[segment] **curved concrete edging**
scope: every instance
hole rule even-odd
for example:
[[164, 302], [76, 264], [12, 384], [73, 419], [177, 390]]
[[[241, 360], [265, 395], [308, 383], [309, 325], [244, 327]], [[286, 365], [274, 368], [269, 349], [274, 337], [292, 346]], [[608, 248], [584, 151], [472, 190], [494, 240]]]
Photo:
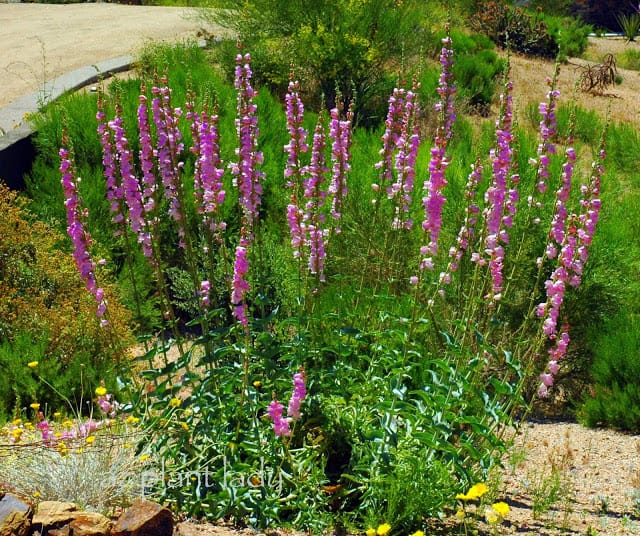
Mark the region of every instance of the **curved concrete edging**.
[[0, 177], [12, 189], [24, 189], [24, 175], [30, 171], [32, 163], [35, 157], [35, 149], [31, 140], [34, 130], [27, 116], [37, 112], [42, 106], [54, 101], [66, 92], [75, 90], [117, 73], [130, 69], [134, 59], [132, 55], [125, 55], [80, 68], [58, 77], [46, 83], [35, 92], [24, 96], [14, 101], [0, 110]]
[[35, 92], [24, 96], [14, 101], [8, 105], [0, 109], [0, 152], [9, 145], [29, 136], [33, 131], [25, 116], [35, 113], [43, 106], [56, 100], [66, 92], [75, 90], [117, 73], [130, 69], [134, 59], [132, 55], [124, 55], [75, 70], [58, 77], [44, 84]]
[[[18, 189], [24, 185], [23, 175], [30, 171], [31, 164], [34, 154], [34, 149], [30, 139], [34, 129], [28, 119], [28, 115], [35, 113], [43, 106], [56, 100], [66, 92], [76, 90], [113, 75], [130, 69], [135, 60], [132, 55], [124, 55], [80, 68], [60, 76], [44, 84], [35, 92], [24, 96], [0, 109], [0, 179], [5, 180], [10, 187]], [[206, 42], [202, 40], [197, 43], [202, 47], [206, 46]]]

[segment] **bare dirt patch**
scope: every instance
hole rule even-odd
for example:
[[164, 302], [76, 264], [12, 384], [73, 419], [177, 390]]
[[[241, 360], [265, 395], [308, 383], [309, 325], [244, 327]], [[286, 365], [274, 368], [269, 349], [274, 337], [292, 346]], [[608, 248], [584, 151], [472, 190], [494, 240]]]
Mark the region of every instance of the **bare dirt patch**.
[[[623, 80], [620, 84], [610, 87], [601, 94], [576, 92], [576, 102], [584, 109], [595, 111], [605, 117], [609, 109], [612, 121], [628, 122], [640, 126], [640, 72], [618, 68], [618, 73]], [[511, 77], [514, 87], [514, 103], [520, 111], [524, 111], [529, 103], [537, 103], [544, 100], [548, 89], [545, 83], [545, 78], [553, 76], [555, 63], [516, 55], [511, 58]], [[626, 50], [640, 51], [640, 43], [633, 42], [627, 43], [621, 38], [595, 38], [590, 38], [589, 46], [585, 56], [588, 60], [577, 58], [570, 58], [566, 64], [561, 65], [558, 86], [561, 92], [561, 100], [566, 103], [574, 94], [575, 85], [585, 65], [600, 63], [606, 54], [611, 53], [616, 57]]]

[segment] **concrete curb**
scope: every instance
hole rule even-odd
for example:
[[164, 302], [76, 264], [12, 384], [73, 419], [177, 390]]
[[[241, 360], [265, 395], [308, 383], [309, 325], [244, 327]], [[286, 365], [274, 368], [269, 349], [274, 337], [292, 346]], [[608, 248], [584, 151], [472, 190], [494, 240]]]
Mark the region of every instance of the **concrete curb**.
[[29, 114], [36, 113], [42, 106], [54, 101], [66, 92], [75, 90], [119, 72], [129, 70], [135, 59], [130, 55], [125, 55], [71, 71], [44, 84], [34, 93], [22, 97], [14, 101], [0, 110], [0, 151], [32, 134], [33, 130], [25, 117]]

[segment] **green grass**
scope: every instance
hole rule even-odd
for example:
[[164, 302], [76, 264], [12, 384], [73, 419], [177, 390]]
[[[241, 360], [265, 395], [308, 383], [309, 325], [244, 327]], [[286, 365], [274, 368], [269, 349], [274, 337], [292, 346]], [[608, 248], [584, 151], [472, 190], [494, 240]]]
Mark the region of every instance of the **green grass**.
[[640, 50], [625, 50], [625, 51], [617, 55], [617, 66], [620, 68], [639, 71], [640, 69]]

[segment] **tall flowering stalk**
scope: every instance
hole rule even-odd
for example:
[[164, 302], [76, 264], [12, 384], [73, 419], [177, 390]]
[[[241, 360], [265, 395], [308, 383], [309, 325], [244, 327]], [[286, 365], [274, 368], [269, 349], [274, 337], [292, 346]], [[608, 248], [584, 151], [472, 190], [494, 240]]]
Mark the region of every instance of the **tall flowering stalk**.
[[425, 193], [422, 200], [425, 213], [425, 218], [422, 223], [422, 228], [428, 235], [428, 243], [422, 246], [420, 252], [422, 259], [419, 266], [421, 272], [426, 269], [433, 270], [434, 266], [433, 258], [436, 254], [438, 249], [438, 240], [442, 223], [442, 212], [446, 199], [442, 193], [447, 183], [445, 172], [450, 162], [445, 155], [452, 132], [452, 127], [455, 120], [454, 98], [456, 90], [453, 80], [452, 68], [453, 64], [453, 58], [452, 41], [447, 31], [447, 36], [442, 40], [443, 46], [440, 57], [440, 61], [442, 68], [439, 85], [437, 90], [441, 100], [436, 104], [436, 109], [440, 114], [440, 122], [436, 132], [435, 144], [431, 149], [431, 157], [428, 168], [429, 179], [424, 182], [423, 189]]
[[[209, 115], [206, 110], [201, 113], [194, 112], [194, 104], [191, 99], [186, 105], [187, 111], [187, 118], [190, 122], [193, 143], [189, 150], [196, 156], [194, 171], [194, 195], [197, 213], [202, 217], [201, 223], [205, 244], [203, 248], [205, 253], [213, 264], [213, 249], [222, 244], [222, 238], [221, 234], [226, 228], [226, 223], [220, 219], [220, 208], [224, 201], [226, 196], [223, 182], [224, 170], [220, 156], [218, 121], [217, 114]], [[210, 295], [211, 285], [209, 279], [203, 279], [197, 291], [201, 305], [206, 311], [210, 306]]]
[[308, 152], [309, 148], [307, 141], [307, 130], [303, 127], [304, 113], [304, 106], [299, 94], [299, 82], [291, 80], [288, 87], [288, 91], [285, 98], [286, 106], [287, 127], [290, 141], [283, 148], [288, 154], [284, 175], [287, 187], [291, 189], [290, 201], [287, 207], [287, 221], [289, 226], [293, 256], [297, 259], [302, 258], [302, 250], [306, 241], [305, 225], [303, 221], [304, 212], [301, 206], [302, 194], [301, 188], [303, 167], [301, 161], [301, 154]]
[[242, 226], [240, 243], [235, 250], [234, 271], [231, 293], [232, 313], [239, 323], [247, 329], [248, 325], [246, 295], [250, 288], [247, 277], [249, 261], [248, 252], [253, 240], [254, 225], [258, 218], [261, 201], [263, 172], [257, 168], [263, 161], [263, 153], [257, 150], [259, 130], [258, 128], [257, 107], [253, 100], [257, 95], [250, 83], [252, 75], [250, 64], [251, 58], [249, 54], [238, 54], [236, 58], [235, 85], [237, 92], [237, 111], [236, 126], [239, 144], [236, 150], [237, 161], [230, 164], [234, 184], [239, 190], [239, 201], [242, 211]]
[[303, 401], [307, 394], [306, 387], [306, 378], [304, 370], [301, 369], [293, 375], [293, 391], [288, 404], [287, 413], [287, 417], [284, 417], [284, 406], [276, 399], [274, 394], [274, 399], [270, 404], [267, 411], [268, 416], [272, 420], [274, 433], [278, 437], [291, 435], [290, 423], [302, 417], [300, 409]]
[[488, 297], [490, 301], [501, 300], [503, 287], [503, 271], [505, 252], [504, 246], [509, 243], [509, 236], [505, 227], [511, 226], [517, 199], [517, 188], [511, 188], [510, 182], [517, 184], [518, 176], [511, 173], [513, 167], [512, 101], [512, 82], [506, 82], [504, 91], [501, 97], [502, 104], [500, 116], [496, 123], [496, 148], [490, 150], [490, 158], [492, 166], [492, 182], [485, 193], [485, 209], [483, 213], [486, 226], [486, 233], [484, 241], [484, 253], [487, 259], [492, 281], [492, 290]]
[[116, 104], [116, 114], [114, 119], [109, 122], [109, 128], [112, 130], [120, 166], [121, 184], [127, 208], [127, 214], [130, 227], [137, 237], [138, 242], [144, 245], [150, 243], [150, 238], [145, 214], [141, 187], [135, 173], [132, 154], [129, 147], [129, 142], [127, 138], [122, 117], [122, 109], [120, 104]]
[[107, 302], [104, 296], [104, 289], [97, 284], [96, 271], [97, 265], [92, 259], [89, 252], [89, 247], [92, 242], [91, 236], [85, 227], [84, 222], [88, 214], [86, 209], [82, 210], [78, 189], [80, 178], [76, 176], [72, 152], [68, 149], [69, 141], [65, 132], [62, 139], [63, 147], [59, 150], [61, 179], [61, 183], [64, 191], [65, 205], [67, 217], [67, 232], [72, 241], [73, 247], [73, 257], [77, 268], [83, 280], [87, 289], [93, 296], [97, 305], [96, 315], [100, 320], [100, 324], [103, 328], [109, 324], [104, 316], [107, 309]]
[[[566, 225], [562, 235], [563, 239], [558, 252], [556, 267], [545, 284], [547, 298], [545, 302], [538, 305], [536, 312], [539, 317], [544, 317], [542, 332], [547, 339], [555, 342], [554, 347], [549, 351], [550, 359], [545, 371], [540, 376], [541, 382], [538, 392], [539, 396], [546, 396], [558, 369], [558, 362], [565, 354], [569, 342], [568, 325], [563, 325], [558, 335], [558, 322], [567, 286], [577, 287], [580, 283], [584, 266], [587, 261], [590, 247], [595, 232], [601, 206], [600, 193], [601, 180], [604, 173], [604, 161], [606, 157], [606, 133], [607, 125], [601, 139], [597, 157], [592, 166], [592, 173], [587, 183], [581, 186], [580, 210], [578, 214], [572, 214], [567, 217]], [[563, 182], [559, 192], [563, 192], [566, 187]], [[567, 161], [573, 163], [572, 156]], [[552, 226], [552, 236], [555, 230]]]
[[[552, 77], [547, 77], [546, 82], [549, 88], [546, 101], [539, 104], [539, 111], [541, 118], [539, 125], [539, 143], [537, 149], [537, 159], [531, 159], [529, 164], [536, 165], [536, 183], [534, 191], [528, 198], [529, 206], [539, 208], [543, 205], [540, 196], [544, 195], [548, 188], [548, 183], [550, 175], [550, 157], [556, 153], [554, 141], [557, 134], [557, 119], [556, 115], [557, 101], [560, 95], [560, 91], [556, 87], [557, 80], [559, 73], [559, 64], [556, 64], [554, 72]], [[537, 224], [541, 221], [536, 217], [533, 221]]]
[[[419, 128], [415, 119], [419, 111], [419, 104], [417, 100], [418, 83], [414, 83], [413, 89], [395, 88], [389, 100], [388, 114], [385, 123], [385, 131], [382, 137], [383, 146], [379, 153], [382, 159], [374, 165], [380, 170], [379, 179], [387, 198], [392, 202], [394, 215], [392, 225], [392, 229], [411, 229], [414, 225], [409, 213], [415, 178], [415, 166], [420, 143]], [[380, 184], [373, 184], [373, 190], [380, 190]], [[380, 204], [378, 199], [375, 204]]]
[[141, 185], [143, 206], [149, 229], [149, 233], [142, 242], [143, 253], [152, 266], [156, 266], [158, 261], [153, 254], [153, 248], [152, 244], [153, 232], [158, 222], [157, 213], [158, 201], [157, 203], [158, 187], [155, 171], [156, 167], [154, 155], [154, 150], [149, 118], [147, 99], [145, 93], [146, 89], [143, 85], [139, 99], [139, 103], [137, 114], [140, 147], [139, 156], [142, 175]]
[[349, 107], [345, 119], [341, 119], [341, 106], [336, 106], [330, 111], [331, 118], [329, 132], [332, 143], [331, 155], [332, 159], [332, 176], [328, 189], [328, 193], [331, 200], [331, 207], [330, 212], [333, 219], [336, 223], [332, 229], [338, 234], [342, 231], [338, 223], [341, 217], [342, 204], [348, 192], [347, 181], [347, 176], [351, 169], [350, 161], [352, 140], [352, 129], [353, 111], [352, 106]]
[[238, 161], [230, 163], [232, 173], [234, 177], [233, 184], [238, 188], [240, 205], [243, 211], [243, 224], [251, 231], [254, 222], [258, 217], [258, 212], [261, 202], [263, 172], [259, 170], [258, 166], [263, 163], [263, 153], [257, 150], [259, 131], [258, 127], [257, 106], [253, 101], [257, 94], [251, 85], [252, 72], [250, 64], [251, 60], [250, 54], [238, 54], [236, 58], [235, 85], [237, 92], [237, 117], [235, 121], [239, 141], [239, 145], [235, 152]]
[[319, 116], [314, 133], [312, 144], [311, 160], [309, 165], [305, 167], [303, 171], [305, 178], [303, 182], [304, 186], [303, 192], [305, 203], [302, 219], [302, 230], [305, 234], [305, 242], [308, 252], [308, 264], [310, 273], [317, 276], [320, 280], [324, 280], [324, 261], [326, 257], [325, 242], [325, 228], [326, 218], [323, 210], [327, 194], [323, 186], [326, 180], [327, 169], [325, 152], [326, 146], [326, 138], [322, 116]]
[[103, 166], [103, 173], [105, 180], [107, 200], [109, 201], [112, 220], [117, 226], [114, 232], [115, 237], [121, 235], [125, 220], [123, 203], [123, 194], [117, 159], [114, 153], [114, 146], [113, 135], [109, 126], [106, 116], [104, 95], [101, 89], [97, 101], [97, 108], [96, 119], [98, 123], [97, 129], [103, 154], [102, 160]]
[[[289, 143], [284, 146], [284, 150], [289, 154], [285, 171], [285, 178], [291, 191], [290, 201], [287, 207], [287, 220], [289, 227], [294, 258], [301, 259], [308, 257], [308, 271], [320, 281], [325, 281], [324, 266], [326, 255], [326, 248], [331, 232], [340, 233], [338, 222], [341, 217], [342, 203], [348, 191], [347, 176], [351, 168], [350, 161], [351, 153], [353, 112], [350, 107], [345, 119], [340, 118], [340, 106], [335, 107], [330, 113], [329, 136], [331, 143], [331, 169], [327, 163], [327, 137], [323, 115], [318, 117], [312, 140], [310, 161], [308, 165], [302, 165], [301, 154], [308, 151], [307, 133], [303, 126], [304, 107], [299, 95], [299, 84], [291, 80], [286, 98], [287, 127], [289, 134]], [[327, 210], [333, 223], [327, 222]]]
[[[478, 222], [478, 217], [480, 213], [480, 209], [476, 201], [478, 187], [482, 180], [484, 167], [479, 159], [474, 164], [468, 178], [464, 194], [467, 201], [464, 220], [458, 232], [456, 239], [456, 244], [449, 249], [449, 262], [445, 271], [440, 274], [439, 281], [441, 285], [449, 285], [451, 282], [451, 275], [458, 270], [463, 257], [476, 236], [477, 232], [476, 226]], [[476, 261], [479, 260], [479, 255], [476, 253], [472, 260]]]
[[183, 248], [187, 247], [185, 240], [186, 239], [184, 201], [183, 188], [180, 173], [185, 163], [180, 160], [180, 155], [184, 149], [181, 132], [177, 124], [183, 111], [179, 108], [172, 109], [170, 100], [171, 90], [167, 85], [167, 80], [164, 76], [161, 80], [163, 85], [152, 87], [152, 113], [157, 135], [157, 147], [156, 152], [158, 168], [162, 183], [165, 197], [169, 204], [168, 214], [176, 221], [178, 226], [179, 246]]

